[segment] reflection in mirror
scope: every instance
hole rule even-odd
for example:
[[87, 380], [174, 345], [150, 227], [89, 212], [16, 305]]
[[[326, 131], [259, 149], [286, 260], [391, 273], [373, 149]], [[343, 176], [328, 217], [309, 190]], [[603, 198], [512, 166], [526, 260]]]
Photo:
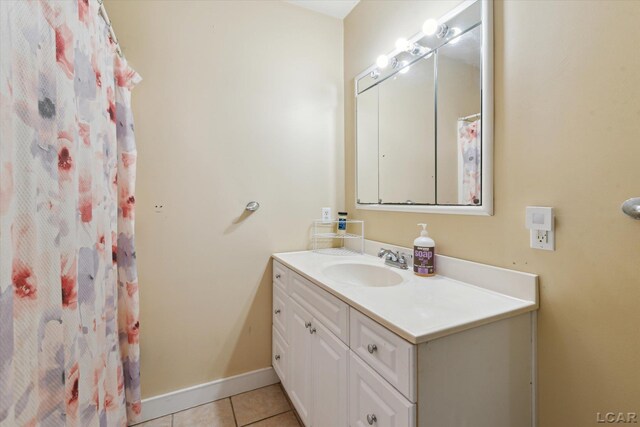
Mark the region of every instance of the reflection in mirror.
[[377, 86], [379, 91], [379, 197], [383, 203], [435, 204], [435, 156], [434, 89], [434, 55], [430, 55], [403, 69]]
[[482, 152], [481, 135], [481, 61], [482, 30], [481, 25], [438, 48], [437, 141], [437, 204], [478, 205], [482, 203], [481, 192], [481, 156]]
[[378, 87], [374, 86], [357, 97], [357, 126], [356, 130], [357, 134], [357, 191], [358, 203], [379, 203], [378, 189]]

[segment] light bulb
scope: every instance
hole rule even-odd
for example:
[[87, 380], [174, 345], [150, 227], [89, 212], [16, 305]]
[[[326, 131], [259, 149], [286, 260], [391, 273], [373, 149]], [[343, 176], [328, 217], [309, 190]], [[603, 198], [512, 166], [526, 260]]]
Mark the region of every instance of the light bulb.
[[407, 39], [405, 38], [398, 38], [395, 43], [396, 50], [397, 49], [401, 51], [406, 51], [409, 49], [410, 45]]
[[389, 58], [385, 55], [381, 55], [377, 57], [376, 61], [376, 65], [380, 68], [385, 68], [388, 66], [389, 62]]
[[437, 32], [438, 28], [438, 22], [434, 19], [429, 19], [424, 22], [424, 23], [422, 27], [422, 32], [426, 35], [430, 36], [433, 35]]

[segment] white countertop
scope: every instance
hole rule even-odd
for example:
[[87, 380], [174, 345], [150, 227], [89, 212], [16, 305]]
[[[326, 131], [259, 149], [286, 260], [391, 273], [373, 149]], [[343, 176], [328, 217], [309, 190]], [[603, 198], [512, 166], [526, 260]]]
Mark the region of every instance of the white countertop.
[[[412, 270], [404, 270], [385, 266], [384, 260], [368, 255], [353, 255], [343, 256], [327, 255], [311, 251], [276, 253], [273, 258], [305, 277], [351, 306], [375, 320], [413, 344], [417, 344], [497, 320], [510, 317], [538, 309], [537, 301], [524, 300], [474, 285], [442, 276], [422, 277], [414, 275]], [[348, 284], [331, 279], [323, 273], [323, 269], [330, 264], [353, 262], [384, 266], [403, 276], [405, 281], [399, 285], [386, 287], [368, 287]], [[528, 275], [534, 277], [537, 288], [537, 276]], [[490, 270], [497, 267], [485, 266]]]

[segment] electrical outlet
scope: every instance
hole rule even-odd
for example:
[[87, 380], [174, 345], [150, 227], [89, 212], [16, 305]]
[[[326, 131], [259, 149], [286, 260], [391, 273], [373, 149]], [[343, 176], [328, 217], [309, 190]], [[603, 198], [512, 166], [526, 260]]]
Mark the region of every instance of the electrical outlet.
[[553, 208], [549, 207], [541, 207], [531, 206], [526, 208], [526, 216], [525, 220], [526, 226], [530, 231], [530, 248], [554, 251], [555, 249], [555, 228], [554, 226], [555, 220]]
[[531, 240], [530, 244], [531, 248], [538, 249], [553, 251], [555, 250], [555, 241], [554, 231], [542, 230], [531, 230]]
[[327, 223], [331, 221], [331, 208], [329, 207], [324, 207], [323, 209], [322, 207], [321, 217], [323, 222]]

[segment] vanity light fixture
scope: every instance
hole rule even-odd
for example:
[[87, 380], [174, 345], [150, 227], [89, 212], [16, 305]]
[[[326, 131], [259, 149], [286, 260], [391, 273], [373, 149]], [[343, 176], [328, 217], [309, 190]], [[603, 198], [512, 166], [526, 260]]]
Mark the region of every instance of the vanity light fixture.
[[380, 71], [376, 69], [370, 72], [370, 77], [374, 79], [374, 80], [379, 78], [380, 74]]
[[411, 47], [412, 44], [405, 38], [398, 38], [395, 43], [395, 46], [398, 50], [403, 51], [408, 51]]
[[383, 69], [387, 67], [389, 64], [389, 58], [385, 55], [379, 55], [376, 60], [376, 64], [379, 68]]
[[459, 28], [455, 27], [452, 27], [450, 33], [450, 37], [452, 38], [449, 43], [453, 45], [459, 42], [461, 38], [460, 37], [456, 37], [461, 33], [461, 30]]
[[403, 67], [399, 72], [399, 74], [406, 74], [409, 70], [412, 67], [408, 65], [407, 66], [408, 62], [406, 61], [402, 61], [400, 64], [401, 67]]
[[416, 43], [411, 42], [404, 38], [400, 38], [396, 40], [395, 45], [396, 49], [401, 51], [410, 53], [413, 56], [421, 55], [424, 54], [427, 48], [424, 47]]
[[437, 38], [443, 38], [447, 35], [449, 31], [449, 27], [445, 24], [441, 24], [436, 21], [438, 20], [432, 19], [427, 19], [424, 23], [422, 27], [422, 31], [426, 36], [431, 36], [435, 34]]
[[391, 60], [391, 65], [393, 69], [396, 69], [400, 67], [401, 65], [401, 64], [396, 57], [393, 57], [392, 62]]

